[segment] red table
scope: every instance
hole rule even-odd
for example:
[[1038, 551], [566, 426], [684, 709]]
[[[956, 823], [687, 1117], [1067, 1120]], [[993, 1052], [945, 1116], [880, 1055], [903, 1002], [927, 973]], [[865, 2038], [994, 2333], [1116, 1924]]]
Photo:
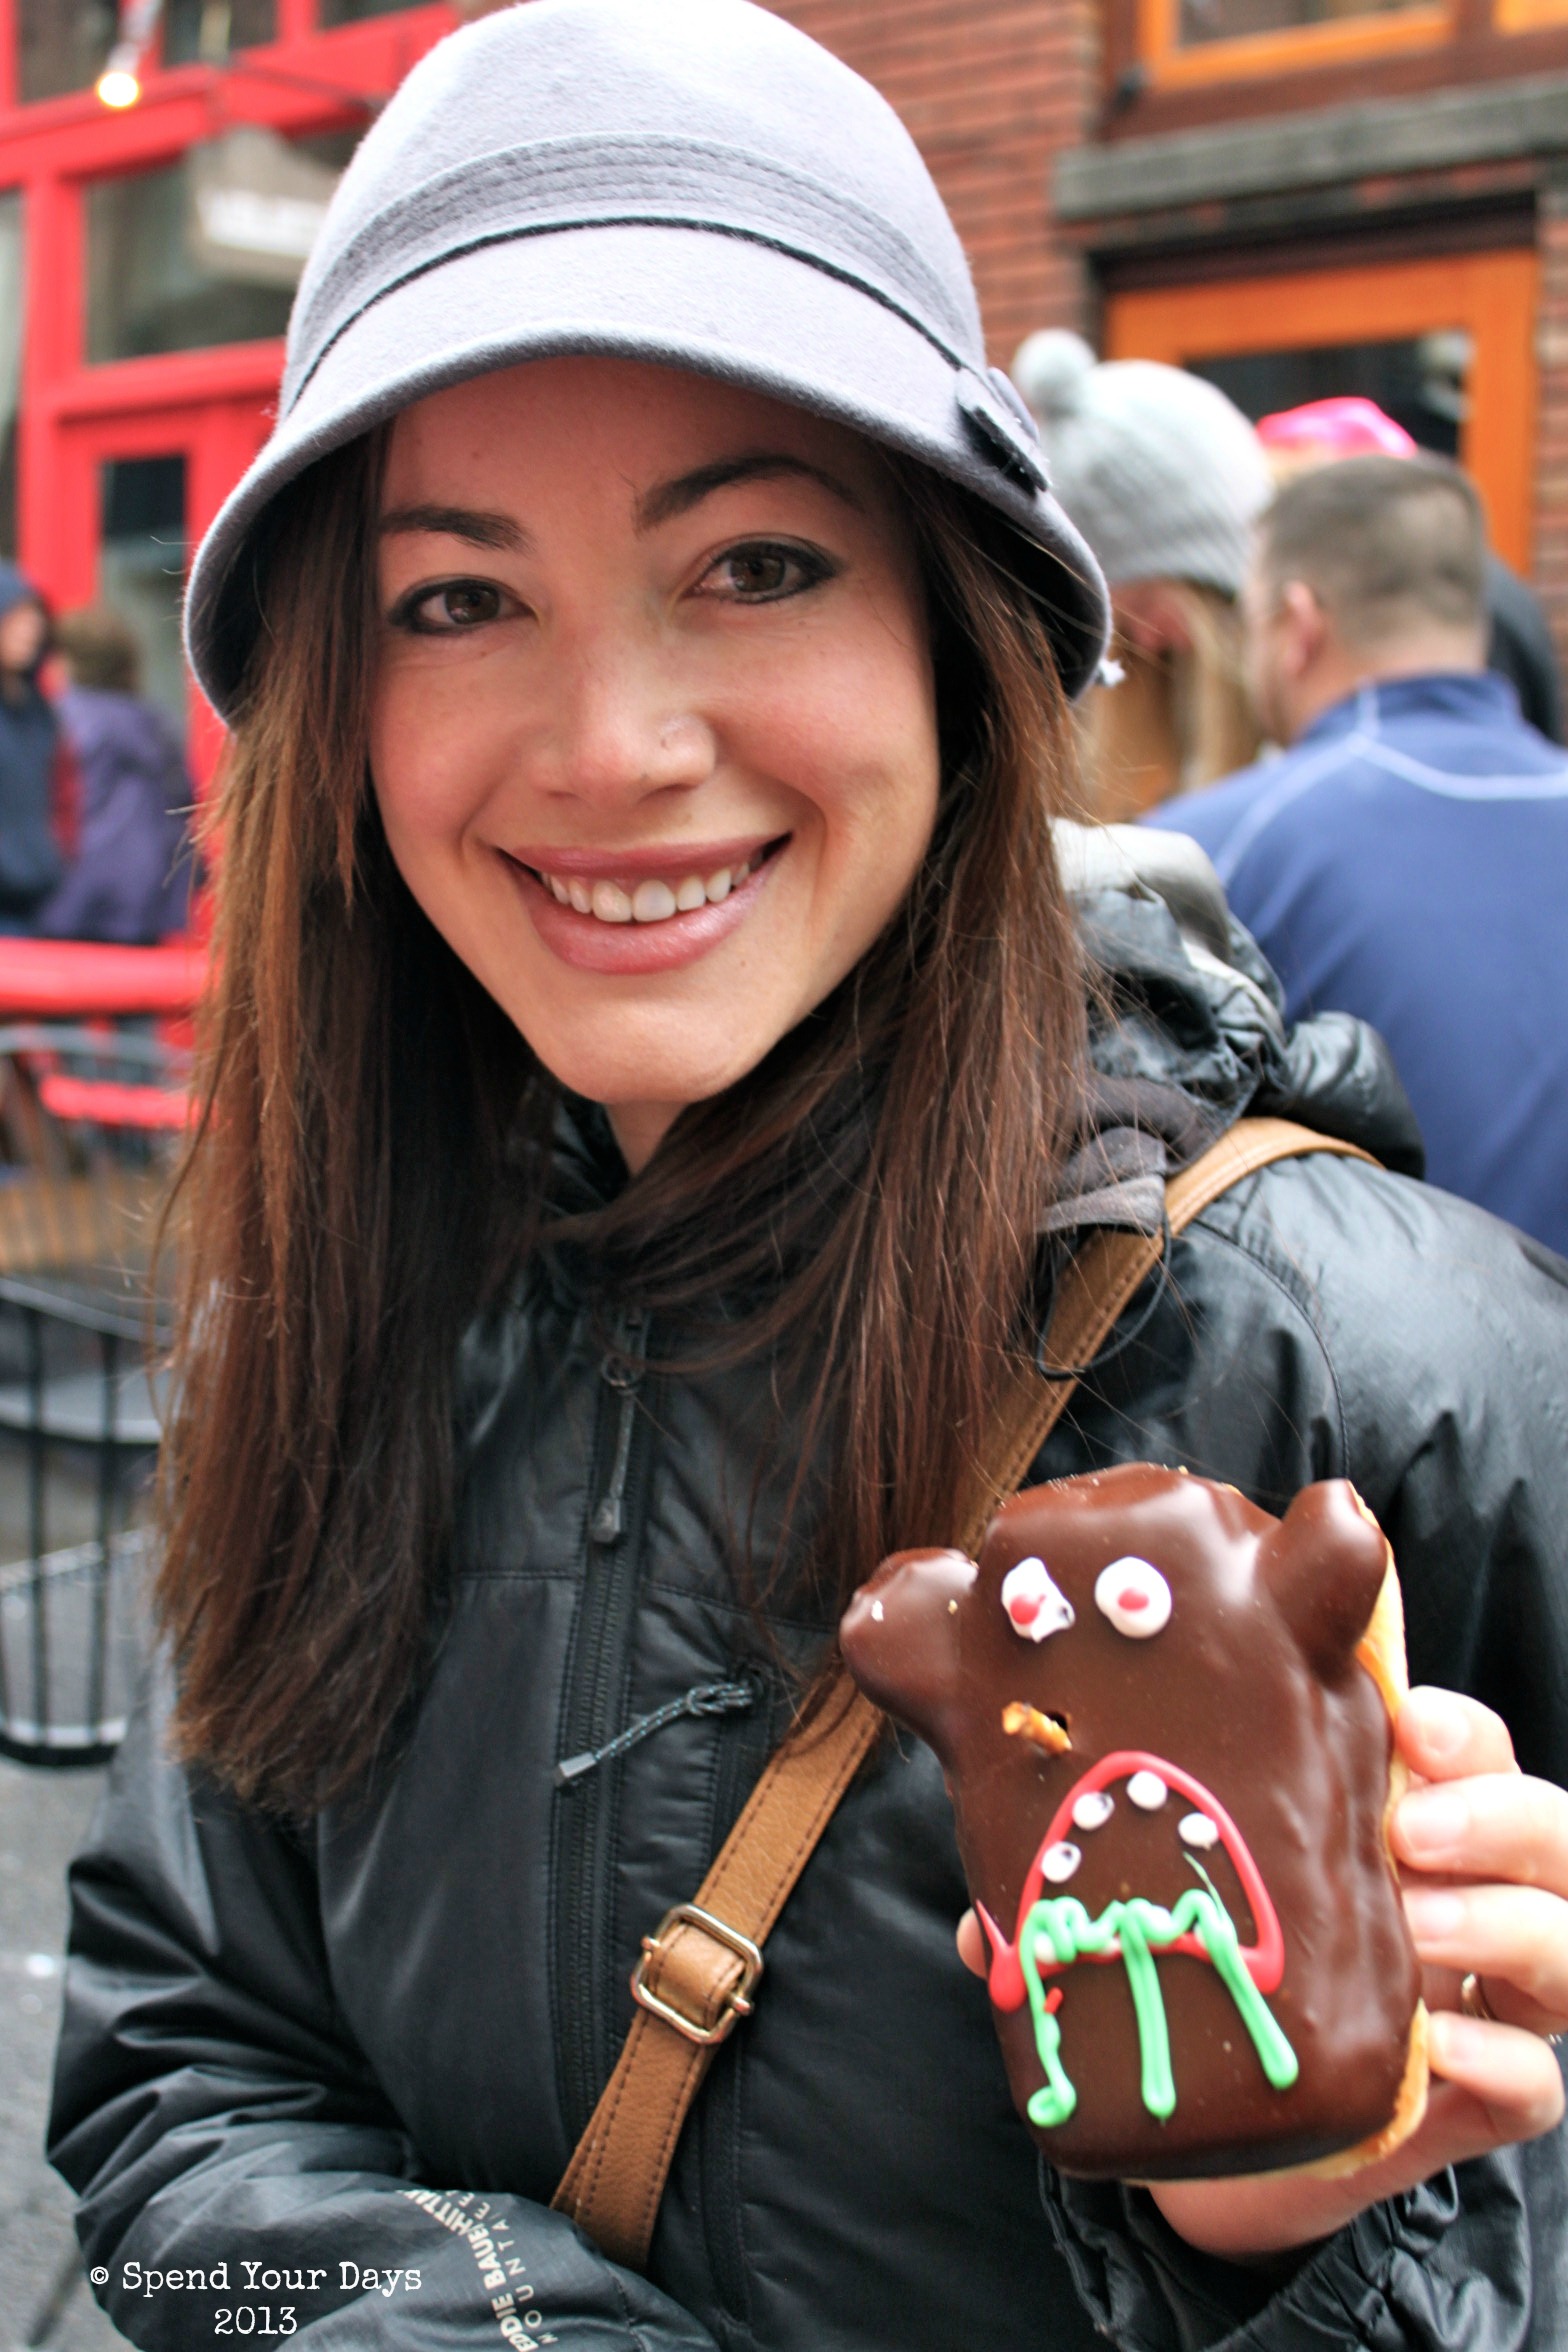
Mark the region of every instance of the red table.
[[0, 938], [0, 1020], [75, 1020], [106, 1016], [182, 1016], [192, 1011], [202, 986], [207, 964], [206, 948], [193, 943], [173, 942], [155, 947], [130, 947], [28, 938]]

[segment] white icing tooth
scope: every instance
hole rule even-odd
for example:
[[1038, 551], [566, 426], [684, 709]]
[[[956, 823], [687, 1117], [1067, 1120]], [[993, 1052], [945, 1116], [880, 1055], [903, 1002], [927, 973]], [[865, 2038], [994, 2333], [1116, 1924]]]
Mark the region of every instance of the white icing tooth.
[[677, 902], [675, 894], [665, 882], [658, 880], [645, 880], [638, 884], [632, 896], [631, 907], [633, 918], [641, 924], [666, 920], [677, 912]]
[[588, 884], [578, 879], [572, 879], [567, 882], [567, 893], [570, 905], [581, 914], [590, 914], [593, 910], [592, 892]]
[[1079, 1797], [1073, 1807], [1072, 1818], [1074, 1825], [1083, 1831], [1091, 1831], [1104, 1825], [1114, 1812], [1114, 1801], [1105, 1791], [1089, 1791]]
[[699, 876], [689, 876], [681, 882], [675, 894], [675, 906], [681, 912], [695, 911], [706, 903], [707, 893], [704, 881]]
[[1169, 1794], [1167, 1785], [1161, 1776], [1151, 1770], [1143, 1769], [1132, 1774], [1127, 1784], [1127, 1793], [1130, 1801], [1141, 1809], [1152, 1811], [1161, 1808], [1165, 1803]]
[[599, 920], [614, 923], [624, 923], [633, 919], [632, 900], [620, 886], [610, 881], [597, 881], [592, 886], [592, 912]]
[[1041, 1858], [1041, 1873], [1048, 1883], [1060, 1884], [1070, 1879], [1076, 1872], [1082, 1859], [1080, 1849], [1069, 1841], [1061, 1840], [1049, 1847]]
[[1179, 1837], [1186, 1845], [1202, 1850], [1211, 1849], [1218, 1841], [1219, 1834], [1217, 1826], [1211, 1818], [1201, 1812], [1192, 1812], [1182, 1818], [1178, 1826]]
[[721, 903], [729, 895], [732, 885], [731, 868], [722, 868], [708, 878], [705, 888], [706, 899], [711, 903]]

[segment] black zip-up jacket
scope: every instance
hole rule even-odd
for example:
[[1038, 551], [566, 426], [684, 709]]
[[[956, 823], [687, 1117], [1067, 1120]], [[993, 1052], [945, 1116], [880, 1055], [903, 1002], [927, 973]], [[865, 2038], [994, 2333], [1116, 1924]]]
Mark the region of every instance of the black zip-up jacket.
[[[1559, 2352], [1568, 2341], [1568, 2174], [1562, 2133], [1445, 2175], [1360, 2217], [1280, 2282], [1192, 2254], [1139, 2191], [1064, 2183], [1041, 2165], [1010, 2104], [983, 1987], [958, 1964], [952, 1932], [966, 1899], [938, 1765], [917, 1741], [889, 1741], [845, 1798], [773, 1934], [755, 2014], [720, 2053], [680, 2145], [645, 2278], [614, 2268], [546, 2206], [630, 2021], [627, 1976], [644, 1932], [696, 1887], [782, 1724], [732, 1569], [747, 1514], [766, 1558], [770, 1498], [751, 1489], [770, 1410], [766, 1373], [688, 1376], [643, 1332], [653, 1369], [637, 1384], [589, 1268], [551, 1264], [471, 1333], [464, 1352], [458, 1601], [408, 1742], [382, 1786], [296, 1835], [271, 1827], [163, 1759], [156, 1698], [127, 1741], [104, 1813], [74, 1872], [72, 1953], [51, 2152], [82, 2198], [81, 2239], [114, 2322], [138, 2344], [181, 2352], [239, 2332], [294, 2332], [316, 2352], [484, 2352], [547, 2342], [593, 2352], [1074, 2352], [1106, 2339], [1133, 2352]], [[1133, 1308], [1035, 1467], [1040, 1478], [1143, 1457], [1232, 1481], [1272, 1510], [1312, 1478], [1351, 1476], [1393, 1539], [1405, 1590], [1412, 1675], [1473, 1692], [1509, 1717], [1526, 1768], [1568, 1779], [1568, 1265], [1481, 1213], [1396, 1174], [1317, 1156], [1266, 1169], [1204, 1213]], [[1232, 972], [1139, 887], [1086, 901], [1090, 938], [1116, 978], [1122, 1018], [1098, 1036], [1099, 1128], [1053, 1226], [1158, 1217], [1158, 1176], [1245, 1109], [1287, 1112], [1409, 1167], [1419, 1149], [1376, 1040], [1339, 1016], [1283, 1038], [1255, 951], [1231, 935]], [[614, 1151], [589, 1118], [574, 1181], [614, 1183]], [[641, 1724], [643, 1736], [558, 1783], [556, 1769]], [[830, 1629], [790, 1622], [784, 1641], [807, 1651]]]

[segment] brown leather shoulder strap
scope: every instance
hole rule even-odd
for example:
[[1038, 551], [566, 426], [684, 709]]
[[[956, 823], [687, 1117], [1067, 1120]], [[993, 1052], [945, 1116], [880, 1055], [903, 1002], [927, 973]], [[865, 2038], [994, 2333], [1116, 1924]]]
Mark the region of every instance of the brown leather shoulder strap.
[[[614, 2261], [641, 2268], [681, 2128], [717, 2046], [749, 2011], [763, 1966], [762, 1947], [833, 1812], [879, 1734], [884, 1720], [845, 1677], [812, 1722], [786, 1739], [768, 1764], [693, 1902], [676, 1906], [644, 1942], [632, 1985], [638, 2006], [620, 2058], [551, 2203], [576, 2221]], [[1160, 1259], [1164, 1237], [1099, 1229], [1075, 1256], [1065, 1272], [1048, 1334], [1044, 1380], [1028, 1366], [1002, 1404], [983, 1480], [964, 1516], [960, 1544], [974, 1553], [997, 1501], [1016, 1491], [1078, 1384], [1072, 1369], [1090, 1363], [1129, 1301]], [[1167, 1218], [1174, 1233], [1245, 1176], [1278, 1158], [1325, 1152], [1368, 1159], [1360, 1149], [1279, 1119], [1242, 1121], [1167, 1187]]]

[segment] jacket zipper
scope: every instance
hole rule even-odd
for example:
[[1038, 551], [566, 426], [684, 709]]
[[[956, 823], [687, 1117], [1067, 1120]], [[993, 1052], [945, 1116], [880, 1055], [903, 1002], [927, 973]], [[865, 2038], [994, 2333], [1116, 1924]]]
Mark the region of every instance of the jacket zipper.
[[[606, 1746], [625, 1723], [640, 1556], [640, 1511], [645, 1449], [638, 1441], [647, 1325], [641, 1313], [619, 1317], [600, 1374], [580, 1603], [567, 1672], [558, 1753], [571, 1759]], [[553, 1850], [553, 1897], [558, 2090], [568, 2145], [576, 2144], [614, 2062], [615, 2025], [606, 1992], [614, 1973], [614, 1847], [620, 1800], [620, 1764], [613, 1760], [559, 1788]]]

